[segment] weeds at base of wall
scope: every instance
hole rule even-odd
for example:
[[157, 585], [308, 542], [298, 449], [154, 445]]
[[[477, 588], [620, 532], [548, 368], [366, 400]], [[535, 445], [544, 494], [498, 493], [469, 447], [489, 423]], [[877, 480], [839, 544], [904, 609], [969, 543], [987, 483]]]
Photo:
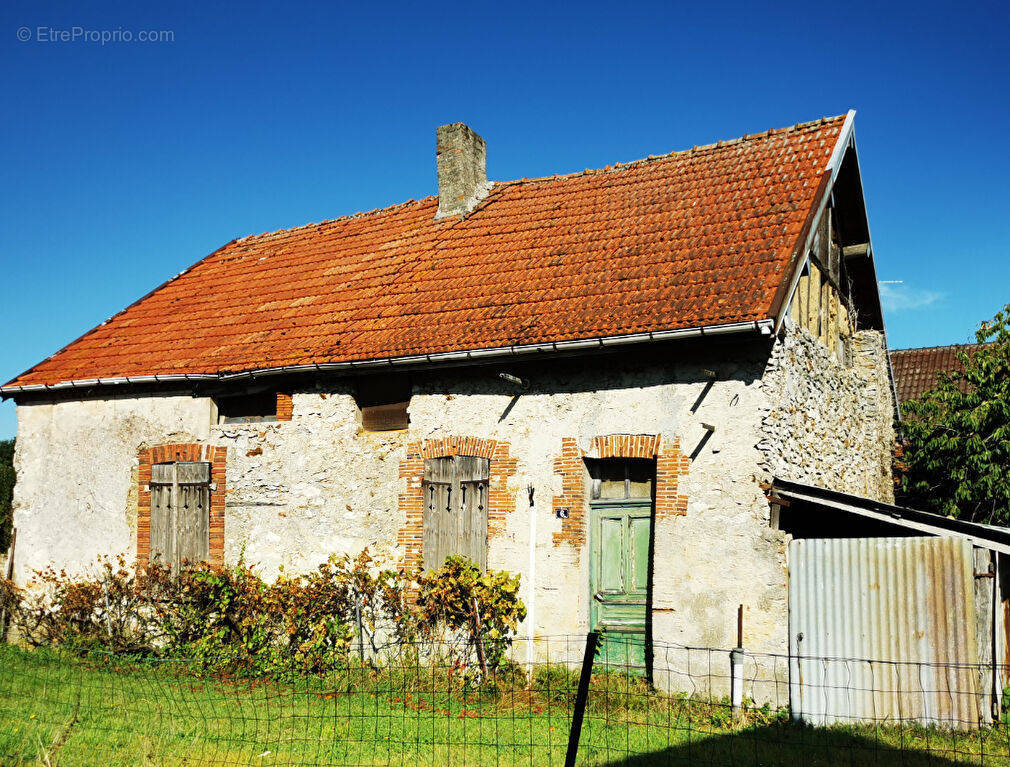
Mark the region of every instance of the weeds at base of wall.
[[500, 664], [525, 611], [519, 594], [519, 577], [498, 571], [481, 572], [475, 564], [460, 557], [449, 557], [441, 568], [427, 573], [377, 570], [366, 549], [356, 557], [334, 557], [306, 575], [282, 576], [268, 584], [243, 562], [229, 568], [200, 563], [176, 573], [156, 565], [139, 572], [127, 567], [124, 557], [100, 560], [93, 576], [71, 577], [50, 567], [37, 573], [24, 590], [9, 581], [0, 581], [0, 605], [10, 616], [19, 641], [35, 647], [62, 647], [156, 658], [177, 655], [199, 662], [206, 670], [277, 678], [328, 673], [346, 666], [353, 641], [358, 643], [358, 657], [374, 660], [385, 646], [424, 648], [426, 644], [452, 647], [454, 662], [468, 673], [486, 676]]

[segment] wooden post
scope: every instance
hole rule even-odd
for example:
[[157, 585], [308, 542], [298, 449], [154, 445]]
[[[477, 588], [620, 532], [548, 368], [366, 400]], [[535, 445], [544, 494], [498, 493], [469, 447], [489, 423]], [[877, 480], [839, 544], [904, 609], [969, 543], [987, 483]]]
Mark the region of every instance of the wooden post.
[[598, 632], [590, 632], [587, 636], [586, 645], [576, 698], [565, 761], [565, 767], [574, 767], [576, 761], [585, 709], [588, 697], [588, 692], [599, 636]]
[[6, 580], [13, 580], [13, 574], [14, 558], [17, 535], [17, 528], [12, 528], [12, 532], [6, 571]]
[[990, 635], [991, 645], [992, 683], [990, 706], [993, 721], [999, 721], [1001, 714], [1001, 684], [1000, 686], [998, 657], [999, 651], [999, 615], [1001, 603], [1000, 596], [1000, 590], [999, 555], [993, 550], [990, 554], [990, 569], [993, 574]]
[[[13, 527], [5, 576], [8, 581], [13, 581], [13, 570], [17, 533], [17, 529]], [[0, 642], [6, 642], [8, 631], [8, 617], [6, 607], [0, 614]]]
[[355, 591], [355, 618], [356, 622], [359, 648], [359, 657], [363, 666], [365, 659], [365, 655], [363, 639], [363, 628], [361, 606], [361, 595]]
[[476, 597], [472, 597], [472, 602], [474, 613], [474, 618], [476, 630], [476, 645], [482, 673], [482, 679], [487, 680], [487, 667], [485, 654], [483, 645], [482, 632], [482, 628], [478, 604]]

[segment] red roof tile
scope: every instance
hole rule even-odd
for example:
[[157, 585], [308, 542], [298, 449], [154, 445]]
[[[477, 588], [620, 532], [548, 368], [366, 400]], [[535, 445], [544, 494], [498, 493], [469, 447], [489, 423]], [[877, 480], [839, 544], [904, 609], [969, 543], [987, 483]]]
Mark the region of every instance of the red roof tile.
[[963, 349], [971, 357], [980, 345], [953, 345], [894, 350], [890, 352], [890, 356], [899, 402], [903, 403], [912, 399], [916, 399], [936, 386], [940, 372], [961, 372], [965, 368], [957, 358], [956, 350]]
[[435, 196], [355, 216], [234, 240], [10, 383], [20, 385], [155, 374], [220, 373], [301, 364], [349, 361], [577, 339], [757, 320], [769, 317], [777, 288], [787, 279], [790, 260], [845, 118], [837, 117], [601, 170], [550, 178], [496, 183], [486, 200], [467, 218], [435, 221]]

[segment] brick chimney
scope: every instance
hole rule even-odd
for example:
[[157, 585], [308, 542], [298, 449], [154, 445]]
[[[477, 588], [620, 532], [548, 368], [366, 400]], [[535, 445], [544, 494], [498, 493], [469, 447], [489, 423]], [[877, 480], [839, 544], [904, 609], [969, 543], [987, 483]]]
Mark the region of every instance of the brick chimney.
[[493, 185], [486, 180], [486, 145], [484, 140], [464, 123], [454, 123], [438, 127], [436, 133], [436, 155], [439, 205], [436, 218], [464, 215], [472, 211], [477, 204], [486, 197]]

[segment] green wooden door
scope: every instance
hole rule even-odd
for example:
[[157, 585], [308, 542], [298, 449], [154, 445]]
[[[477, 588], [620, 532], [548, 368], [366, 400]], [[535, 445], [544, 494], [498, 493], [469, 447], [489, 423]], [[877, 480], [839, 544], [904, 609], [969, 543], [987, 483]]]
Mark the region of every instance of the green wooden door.
[[648, 497], [615, 501], [594, 501], [591, 505], [591, 555], [590, 566], [591, 620], [594, 630], [601, 632], [601, 658], [605, 663], [645, 670], [646, 621], [649, 571], [649, 550], [652, 514], [652, 504]]

